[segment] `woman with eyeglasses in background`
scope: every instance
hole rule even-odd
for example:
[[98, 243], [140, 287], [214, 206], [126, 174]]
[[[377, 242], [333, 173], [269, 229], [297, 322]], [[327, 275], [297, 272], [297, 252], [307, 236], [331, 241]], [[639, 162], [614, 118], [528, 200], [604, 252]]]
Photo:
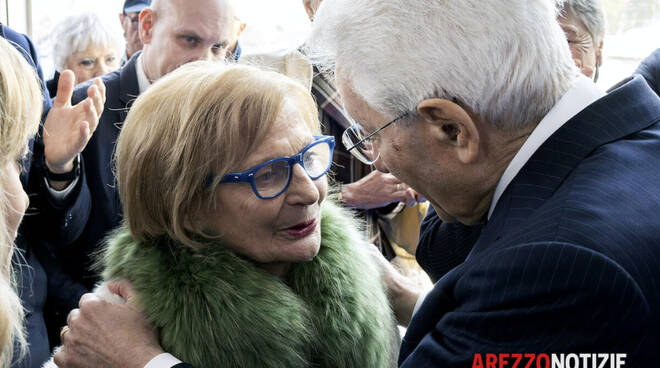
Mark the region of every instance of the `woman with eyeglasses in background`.
[[10, 43], [0, 36], [0, 367], [7, 367], [12, 360], [14, 340], [17, 344], [18, 353], [25, 353], [27, 348], [23, 327], [23, 309], [15, 288], [15, 277], [12, 271], [12, 255], [14, 251], [13, 243], [17, 235], [18, 228], [29, 201], [20, 181], [21, 161], [27, 153], [29, 141], [37, 131], [41, 115], [43, 97], [41, 91], [40, 82], [34, 70]]
[[[126, 223], [110, 238], [102, 261], [105, 280], [128, 279], [135, 290], [137, 303], [160, 333], [159, 342], [164, 350], [197, 367], [395, 367], [399, 337], [379, 273], [369, 253], [370, 247], [362, 238], [350, 213], [326, 199], [334, 138], [320, 135], [317, 109], [308, 89], [281, 74], [244, 66], [227, 66], [209, 62], [197, 62], [185, 65], [160, 80], [134, 102], [118, 140], [116, 159], [119, 191]], [[88, 341], [79, 318], [88, 318], [74, 309], [63, 334], [64, 350], [55, 356], [55, 362], [64, 367], [75, 366], [67, 349], [91, 350], [96, 341]], [[111, 366], [127, 366], [126, 359], [145, 365], [135, 354], [115, 354], [99, 358]], [[89, 294], [81, 299], [81, 306], [90, 301]]]

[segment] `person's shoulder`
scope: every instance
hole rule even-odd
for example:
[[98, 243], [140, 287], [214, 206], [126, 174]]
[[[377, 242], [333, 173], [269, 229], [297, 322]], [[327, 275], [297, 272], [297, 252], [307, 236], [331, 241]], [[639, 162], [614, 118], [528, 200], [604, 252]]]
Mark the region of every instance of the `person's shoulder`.
[[657, 49], [642, 61], [636, 70], [635, 73], [642, 75], [657, 94], [660, 94], [660, 48]]
[[644, 75], [646, 71], [657, 73], [660, 73], [660, 48], [653, 52], [641, 62], [636, 72]]
[[2, 24], [0, 24], [1, 29], [3, 37], [8, 40], [18, 44], [27, 49], [28, 48], [29, 40], [27, 36], [12, 29]]

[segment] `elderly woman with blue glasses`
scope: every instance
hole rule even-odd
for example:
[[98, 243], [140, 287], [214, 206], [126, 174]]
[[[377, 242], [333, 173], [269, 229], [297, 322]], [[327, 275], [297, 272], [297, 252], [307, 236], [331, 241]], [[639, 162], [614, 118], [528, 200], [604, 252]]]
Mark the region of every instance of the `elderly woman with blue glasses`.
[[[197, 367], [395, 367], [399, 337], [378, 270], [350, 214], [326, 198], [328, 189], [327, 173], [331, 165], [334, 137], [320, 135], [317, 109], [309, 91], [284, 75], [245, 66], [227, 66], [206, 62], [196, 62], [183, 66], [157, 82], [136, 100], [124, 124], [117, 146], [116, 158], [119, 190], [126, 223], [109, 239], [102, 262], [105, 280], [126, 279], [132, 283], [140, 308], [159, 333], [159, 343], [165, 351]], [[81, 338], [80, 313], [74, 309], [63, 334], [64, 348], [54, 359], [62, 366], [78, 366], [67, 361], [67, 349], [84, 349], [98, 339]], [[129, 352], [102, 357], [110, 366], [123, 366], [122, 359], [136, 359]]]

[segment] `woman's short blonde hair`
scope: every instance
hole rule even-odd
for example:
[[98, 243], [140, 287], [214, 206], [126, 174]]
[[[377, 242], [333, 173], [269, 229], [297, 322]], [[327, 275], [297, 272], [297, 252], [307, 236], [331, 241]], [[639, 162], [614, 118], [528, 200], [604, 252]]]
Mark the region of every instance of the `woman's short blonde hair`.
[[[43, 96], [40, 82], [34, 70], [16, 48], [0, 36], [0, 171], [19, 158], [29, 140], [37, 131], [42, 110]], [[23, 310], [19, 299], [15, 291], [15, 283], [11, 265], [13, 250], [13, 234], [9, 231], [8, 214], [11, 209], [4, 184], [0, 180], [0, 367], [8, 366], [12, 359], [13, 347], [12, 342], [16, 341], [24, 353], [26, 345], [23, 330]], [[0, 172], [4, 176], [8, 173]]]
[[213, 201], [213, 194], [220, 179], [228, 172], [236, 170], [253, 151], [265, 140], [285, 101], [291, 101], [296, 105], [313, 134], [321, 134], [316, 105], [308, 89], [284, 75], [248, 66], [199, 61], [185, 65], [159, 80], [136, 100], [128, 115], [117, 143], [116, 166], [120, 197], [123, 205], [125, 220], [134, 238], [141, 241], [165, 234], [191, 247], [200, 247], [199, 237], [204, 234], [199, 217]]

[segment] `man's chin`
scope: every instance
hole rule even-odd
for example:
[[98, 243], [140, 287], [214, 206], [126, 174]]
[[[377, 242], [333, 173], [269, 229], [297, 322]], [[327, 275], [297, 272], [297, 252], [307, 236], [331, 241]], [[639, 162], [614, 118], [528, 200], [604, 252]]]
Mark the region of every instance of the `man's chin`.
[[439, 205], [435, 203], [431, 202], [431, 203], [436, 213], [441, 220], [446, 223], [454, 223], [459, 222], [467, 226], [471, 226], [480, 224], [485, 222], [485, 216], [481, 214], [453, 215], [446, 211]]

